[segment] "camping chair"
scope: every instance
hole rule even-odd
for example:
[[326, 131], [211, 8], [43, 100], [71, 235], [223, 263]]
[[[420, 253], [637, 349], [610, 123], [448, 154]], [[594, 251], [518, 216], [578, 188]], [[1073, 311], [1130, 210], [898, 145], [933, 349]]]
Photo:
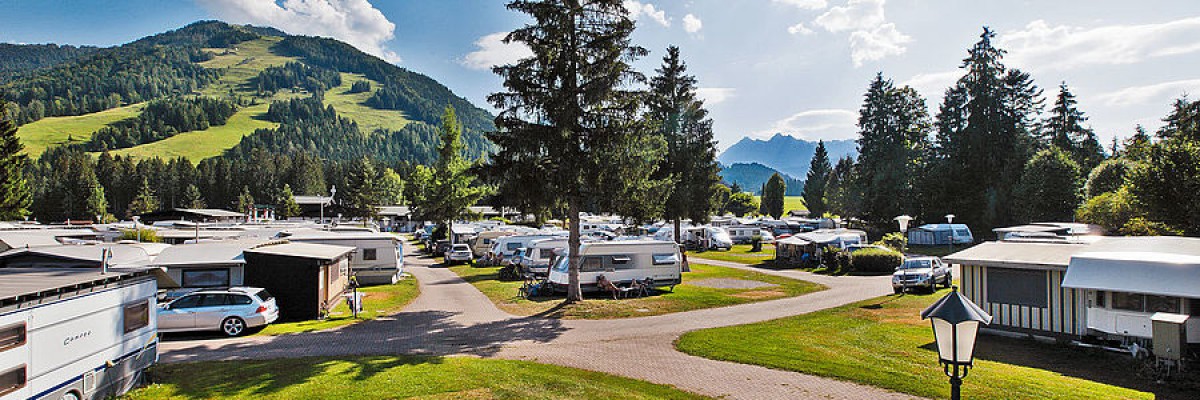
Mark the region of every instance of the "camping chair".
[[538, 279], [531, 274], [529, 275], [525, 275], [523, 283], [519, 290], [518, 296], [523, 298], [528, 299], [542, 295], [546, 289], [547, 281]]
[[623, 288], [618, 286], [604, 276], [602, 275], [597, 277], [597, 286], [601, 291], [610, 292], [614, 300], [615, 300], [622, 296], [624, 296], [632, 290], [631, 286]]
[[630, 292], [627, 294], [634, 295], [640, 298], [641, 297], [645, 297], [649, 295], [649, 290], [653, 281], [648, 277], [642, 280], [635, 280], [631, 282], [630, 287]]

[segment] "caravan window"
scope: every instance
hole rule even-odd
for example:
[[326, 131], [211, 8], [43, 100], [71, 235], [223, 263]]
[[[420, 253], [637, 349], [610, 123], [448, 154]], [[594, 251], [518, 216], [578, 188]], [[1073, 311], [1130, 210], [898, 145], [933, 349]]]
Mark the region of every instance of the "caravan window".
[[123, 317], [124, 333], [128, 333], [136, 331], [149, 325], [149, 300], [125, 305], [123, 312]]
[[522, 243], [518, 242], [510, 242], [506, 244], [506, 249], [509, 251], [514, 251], [522, 247]]
[[1121, 292], [1113, 292], [1112, 301], [1112, 308], [1114, 309], [1140, 312], [1144, 311], [1144, 295], [1140, 294]]
[[26, 327], [25, 323], [19, 323], [0, 328], [0, 351], [3, 351], [22, 346], [26, 343]]
[[608, 267], [612, 269], [632, 269], [636, 268], [636, 264], [633, 263], [631, 257], [627, 255], [617, 255], [608, 257], [609, 264]]
[[1172, 297], [1162, 296], [1146, 295], [1146, 312], [1152, 313], [1155, 312], [1178, 313], [1180, 312], [1180, 299]]
[[584, 257], [581, 263], [580, 272], [598, 272], [603, 270], [602, 265], [602, 259], [598, 257]]
[[653, 254], [653, 265], [671, 265], [675, 264], [679, 262], [678, 257], [674, 254]]
[[554, 249], [550, 248], [542, 248], [544, 249], [539, 249], [539, 258], [544, 259], [550, 259], [554, 257]]
[[373, 248], [368, 248], [370, 249], [363, 249], [363, 260], [365, 261], [372, 260], [376, 260], [377, 258], [377, 249]]
[[204, 269], [202, 270], [186, 270], [182, 271], [182, 287], [225, 287], [230, 286], [230, 269]]
[[0, 396], [8, 394], [22, 388], [26, 385], [26, 381], [27, 377], [25, 364], [20, 366], [6, 371], [0, 374]]

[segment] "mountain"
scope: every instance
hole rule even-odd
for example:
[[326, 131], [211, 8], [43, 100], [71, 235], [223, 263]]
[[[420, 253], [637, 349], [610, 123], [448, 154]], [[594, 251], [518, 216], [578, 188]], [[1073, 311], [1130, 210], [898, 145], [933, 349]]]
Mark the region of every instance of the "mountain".
[[445, 106], [453, 105], [464, 128], [463, 140], [469, 153], [480, 156], [492, 147], [482, 133], [492, 129], [493, 116], [428, 76], [386, 62], [335, 39], [289, 35], [275, 28], [233, 25], [218, 21], [202, 21], [118, 46], [103, 48], [4, 44], [0, 50], [0, 96], [9, 103], [5, 110], [20, 126], [18, 133], [28, 153], [35, 158], [46, 152], [72, 149], [96, 153], [107, 150], [116, 155], [189, 159], [193, 162], [226, 154], [236, 156], [261, 151], [277, 154], [310, 153], [324, 159], [344, 159], [368, 156], [382, 161], [431, 162], [438, 142], [436, 132]]
[[[745, 191], [760, 194], [762, 186], [768, 181], [771, 176], [779, 171], [758, 163], [735, 163], [730, 165], [721, 165], [720, 175], [724, 183], [731, 186], [736, 183]], [[798, 196], [802, 193], [803, 180], [797, 180], [785, 173], [781, 173], [785, 180], [786, 186], [785, 196]]]
[[[767, 140], [754, 139], [747, 136], [726, 150], [718, 157], [718, 161], [726, 165], [738, 163], [758, 163], [778, 170], [791, 176], [803, 179], [807, 174], [817, 143], [778, 133]], [[824, 142], [830, 157], [831, 163], [836, 164], [837, 160], [846, 156], [857, 156], [857, 144], [852, 140], [833, 140]]]

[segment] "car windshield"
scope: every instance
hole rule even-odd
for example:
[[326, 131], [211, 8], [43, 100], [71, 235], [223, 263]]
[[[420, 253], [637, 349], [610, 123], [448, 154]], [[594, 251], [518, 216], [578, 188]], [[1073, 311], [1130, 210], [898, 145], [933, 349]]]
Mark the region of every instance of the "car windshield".
[[920, 259], [916, 260], [906, 260], [898, 269], [912, 269], [931, 268], [931, 260], [927, 259]]
[[469, 251], [470, 249], [468, 245], [462, 244], [455, 244], [453, 248], [454, 251]]

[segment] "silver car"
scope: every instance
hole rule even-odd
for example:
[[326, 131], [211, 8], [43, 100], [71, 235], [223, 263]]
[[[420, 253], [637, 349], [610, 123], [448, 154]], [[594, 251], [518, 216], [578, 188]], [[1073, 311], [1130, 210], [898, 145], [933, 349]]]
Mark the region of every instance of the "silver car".
[[206, 289], [193, 292], [168, 303], [160, 305], [157, 314], [159, 332], [210, 331], [219, 331], [229, 336], [237, 336], [243, 334], [247, 329], [264, 326], [273, 322], [278, 318], [279, 311], [274, 297], [263, 288], [234, 287], [226, 289]]
[[468, 244], [454, 244], [446, 254], [444, 260], [446, 264], [456, 264], [461, 263], [463, 264], [471, 262], [473, 258], [473, 254]]

